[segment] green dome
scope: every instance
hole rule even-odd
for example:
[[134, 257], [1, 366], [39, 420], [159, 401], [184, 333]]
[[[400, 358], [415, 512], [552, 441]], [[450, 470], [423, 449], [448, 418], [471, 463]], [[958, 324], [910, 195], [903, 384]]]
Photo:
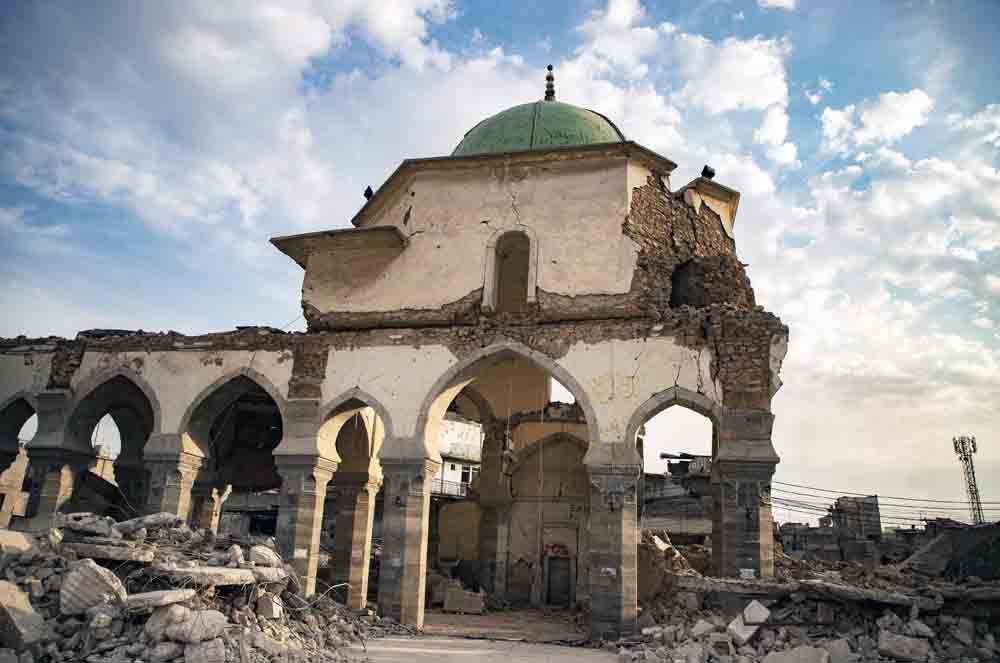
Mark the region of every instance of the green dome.
[[552, 100], [519, 105], [503, 111], [481, 122], [468, 131], [451, 156], [460, 156], [548, 149], [560, 147], [623, 142], [625, 137], [612, 122], [602, 115], [590, 110]]

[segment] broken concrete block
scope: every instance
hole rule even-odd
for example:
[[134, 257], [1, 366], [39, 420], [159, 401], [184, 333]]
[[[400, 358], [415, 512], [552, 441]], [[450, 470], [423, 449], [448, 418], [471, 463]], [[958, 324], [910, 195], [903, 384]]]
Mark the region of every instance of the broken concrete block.
[[278, 567], [253, 567], [251, 570], [257, 583], [273, 583], [282, 581], [288, 576], [287, 572], [282, 568]]
[[850, 663], [854, 659], [850, 645], [846, 639], [841, 638], [823, 643], [822, 646], [830, 655], [830, 663]]
[[166, 630], [170, 625], [180, 623], [187, 619], [191, 611], [187, 607], [177, 604], [167, 606], [155, 609], [145, 625], [144, 630], [146, 637], [153, 642], [158, 642], [166, 638]]
[[184, 652], [184, 645], [169, 641], [165, 641], [157, 644], [149, 650], [147, 655], [150, 663], [165, 663], [181, 656]]
[[29, 550], [35, 548], [35, 539], [29, 534], [4, 529], [0, 529], [0, 554], [5, 553], [21, 553]]
[[127, 596], [125, 606], [129, 611], [138, 612], [150, 611], [156, 608], [170, 605], [190, 600], [196, 596], [196, 589], [173, 589], [133, 594]]
[[230, 566], [239, 567], [245, 563], [245, 560], [242, 548], [238, 544], [234, 544], [229, 547], [227, 552]]
[[49, 637], [49, 631], [44, 618], [36, 612], [30, 603], [28, 596], [15, 585], [6, 581], [0, 581], [0, 646], [20, 650], [43, 641]]
[[736, 646], [741, 646], [745, 644], [755, 635], [761, 624], [765, 623], [770, 614], [769, 610], [757, 601], [753, 600], [745, 607], [743, 612], [735, 617], [726, 628]]
[[82, 559], [75, 563], [63, 578], [60, 590], [60, 611], [66, 615], [81, 614], [91, 607], [104, 603], [120, 604], [125, 602], [127, 594], [122, 582], [109, 570], [100, 566], [90, 559]]
[[275, 660], [282, 656], [286, 653], [287, 649], [286, 645], [273, 640], [262, 632], [255, 630], [252, 634], [252, 643], [255, 648], [259, 649]]
[[709, 634], [707, 643], [708, 649], [718, 657], [726, 656], [731, 658], [735, 653], [734, 648], [730, 636], [726, 633], [716, 633], [714, 632]]
[[917, 637], [928, 639], [934, 639], [936, 636], [936, 632], [923, 622], [917, 619], [913, 619], [907, 624], [906, 628], [907, 634]]
[[71, 550], [81, 557], [88, 557], [98, 559], [106, 559], [122, 561], [132, 561], [146, 563], [153, 562], [154, 552], [151, 548], [142, 548], [117, 545], [101, 545], [78, 542], [67, 542], [62, 545], [64, 550]]
[[830, 659], [830, 654], [825, 650], [817, 647], [805, 646], [801, 646], [788, 650], [771, 652], [762, 659], [762, 663], [829, 663]]
[[254, 584], [256, 580], [253, 570], [247, 569], [235, 569], [224, 567], [212, 567], [208, 566], [176, 568], [164, 566], [153, 566], [157, 571], [169, 577], [180, 584], [185, 584], [201, 586], [221, 586]]
[[165, 631], [166, 636], [174, 641], [195, 644], [219, 637], [223, 632], [228, 622], [227, 618], [223, 613], [213, 610], [191, 610], [182, 621], [169, 624]]
[[133, 534], [137, 532], [141, 529], [149, 530], [163, 528], [175, 528], [183, 525], [183, 519], [175, 514], [167, 512], [160, 512], [120, 522], [113, 525], [114, 530], [122, 534]]
[[258, 599], [257, 604], [257, 616], [264, 617], [270, 619], [280, 619], [283, 613], [283, 608], [279, 599], [273, 595], [267, 594]]
[[485, 596], [481, 593], [467, 591], [459, 585], [452, 584], [447, 587], [445, 595], [444, 608], [444, 612], [451, 612], [469, 614], [483, 614], [485, 611]]
[[880, 631], [877, 645], [879, 654], [896, 660], [921, 663], [927, 660], [930, 649], [929, 643], [925, 640], [891, 633], [884, 629]]
[[691, 637], [697, 639], [715, 630], [715, 625], [703, 619], [699, 619], [692, 628], [691, 633]]
[[54, 527], [81, 533], [105, 537], [113, 536], [115, 521], [111, 518], [87, 512], [80, 512], [76, 513], [55, 513]]
[[248, 560], [259, 566], [270, 567], [282, 567], [283, 563], [280, 555], [270, 548], [262, 545], [255, 545], [250, 548]]
[[700, 643], [691, 642], [673, 650], [673, 654], [674, 660], [684, 661], [684, 663], [705, 663], [708, 657], [707, 653], [704, 647]]
[[226, 659], [226, 652], [225, 647], [221, 638], [216, 638], [203, 642], [195, 644], [189, 644], [185, 647], [184, 654], [184, 659], [185, 663], [225, 663]]

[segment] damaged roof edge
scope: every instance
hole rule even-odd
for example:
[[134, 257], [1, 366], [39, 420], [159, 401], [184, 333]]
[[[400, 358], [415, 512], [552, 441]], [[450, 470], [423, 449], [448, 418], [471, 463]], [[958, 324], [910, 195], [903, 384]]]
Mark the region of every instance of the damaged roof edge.
[[403, 248], [406, 243], [406, 238], [397, 226], [387, 225], [364, 228], [343, 228], [291, 235], [279, 236], [270, 238], [270, 243], [294, 260], [299, 266], [305, 269], [311, 247], [316, 244], [322, 244], [331, 249], [336, 250], [338, 244], [345, 242], [379, 242], [383, 242], [386, 247]]
[[403, 161], [365, 203], [351, 220], [352, 225], [360, 227], [365, 218], [381, 207], [387, 192], [397, 187], [404, 176], [413, 169], [424, 166], [457, 167], [476, 162], [505, 161], [513, 157], [527, 161], [540, 161], [553, 154], [593, 153], [598, 154], [611, 154], [637, 158], [652, 169], [668, 175], [678, 166], [673, 161], [633, 141], [626, 141], [618, 143], [603, 143], [580, 146], [558, 147], [545, 150], [534, 149], [503, 153], [476, 154], [463, 156], [447, 156], [407, 159]]

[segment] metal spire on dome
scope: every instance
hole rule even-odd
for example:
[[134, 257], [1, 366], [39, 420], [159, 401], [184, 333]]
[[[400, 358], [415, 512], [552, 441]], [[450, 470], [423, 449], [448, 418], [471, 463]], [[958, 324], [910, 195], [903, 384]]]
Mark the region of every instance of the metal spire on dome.
[[555, 93], [554, 82], [553, 67], [550, 63], [547, 67], [546, 83], [546, 87], [544, 101], [555, 101]]

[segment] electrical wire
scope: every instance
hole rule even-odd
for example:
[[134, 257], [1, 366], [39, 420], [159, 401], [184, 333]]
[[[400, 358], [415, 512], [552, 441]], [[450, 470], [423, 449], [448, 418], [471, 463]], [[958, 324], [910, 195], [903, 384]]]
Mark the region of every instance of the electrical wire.
[[[924, 513], [928, 512], [941, 513], [945, 514], [952, 511], [968, 513], [968, 507], [944, 506], [924, 506], [917, 504], [912, 505], [886, 504], [879, 499], [878, 503], [880, 511], [887, 509], [901, 510], [908, 513]], [[826, 496], [812, 494], [771, 487], [772, 491], [785, 495], [792, 495], [812, 498], [827, 499]], [[1000, 512], [1000, 507], [996, 507], [983, 510], [989, 512]]]
[[[773, 484], [798, 488], [839, 495], [854, 496], [870, 496], [874, 493], [860, 493], [848, 491], [841, 491], [785, 482], [776, 481], [772, 481]], [[924, 502], [948, 504], [965, 504], [967, 509], [967, 502], [962, 500], [940, 500], [925, 498], [902, 497], [886, 496], [879, 495], [880, 502], [884, 499], [917, 502]], [[1000, 501], [983, 501], [982, 504], [993, 504], [1000, 505]]]

